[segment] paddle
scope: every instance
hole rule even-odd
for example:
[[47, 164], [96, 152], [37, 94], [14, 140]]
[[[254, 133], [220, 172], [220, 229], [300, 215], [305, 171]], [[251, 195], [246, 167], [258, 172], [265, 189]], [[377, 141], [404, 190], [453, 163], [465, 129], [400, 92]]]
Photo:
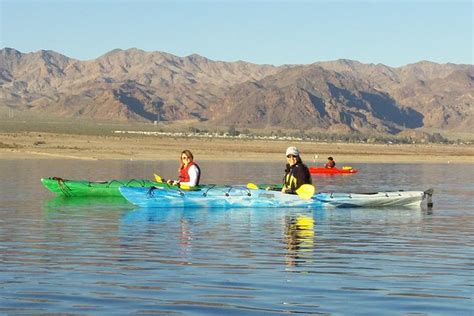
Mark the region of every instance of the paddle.
[[[168, 182], [159, 175], [155, 174], [154, 173], [155, 180], [156, 182], [161, 183], [166, 183]], [[192, 187], [188, 186], [188, 185], [183, 184], [178, 186], [180, 189], [187, 190], [193, 190], [196, 188]]]
[[[302, 199], [311, 199], [315, 192], [315, 188], [313, 185], [309, 184], [303, 184], [301, 187], [296, 190], [296, 194]], [[255, 190], [260, 189], [256, 184], [252, 183], [248, 183], [247, 186], [248, 190], [249, 189]]]
[[248, 183], [247, 186], [248, 189], [256, 190], [260, 189], [256, 184], [252, 183]]
[[316, 190], [314, 186], [310, 184], [303, 184], [301, 187], [296, 190], [297, 195], [302, 199], [311, 199], [313, 196]]
[[165, 182], [166, 182], [160, 175], [154, 174], [155, 180], [155, 181], [160, 183]]

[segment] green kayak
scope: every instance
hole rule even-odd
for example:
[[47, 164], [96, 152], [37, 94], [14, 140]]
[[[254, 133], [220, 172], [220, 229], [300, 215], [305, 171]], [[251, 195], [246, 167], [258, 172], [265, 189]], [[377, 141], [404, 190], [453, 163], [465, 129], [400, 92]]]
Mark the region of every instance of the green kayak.
[[146, 179], [127, 179], [104, 181], [96, 182], [85, 180], [70, 180], [57, 177], [41, 178], [42, 184], [50, 191], [60, 196], [74, 197], [89, 196], [99, 196], [104, 197], [117, 196], [122, 197], [118, 189], [120, 186], [136, 187], [169, 186], [165, 183], [160, 183]]
[[[124, 179], [104, 181], [72, 180], [65, 179], [58, 177], [41, 178], [41, 181], [44, 187], [59, 196], [72, 197], [123, 197], [119, 191], [119, 187], [123, 186], [140, 188], [161, 187], [172, 190], [197, 191], [211, 187], [221, 187], [218, 185], [213, 184], [201, 185], [191, 188], [184, 186], [180, 187], [169, 185], [165, 182], [148, 180], [149, 179]], [[280, 190], [282, 185], [260, 184], [257, 186], [260, 188], [272, 187], [274, 189]]]

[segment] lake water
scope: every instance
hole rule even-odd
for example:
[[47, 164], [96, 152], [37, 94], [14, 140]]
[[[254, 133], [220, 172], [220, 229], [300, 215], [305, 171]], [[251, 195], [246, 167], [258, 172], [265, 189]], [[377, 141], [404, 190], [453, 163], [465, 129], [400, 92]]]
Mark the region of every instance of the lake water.
[[[106, 315], [129, 314], [245, 315], [306, 314], [374, 314], [392, 315], [409, 314], [470, 315], [474, 314], [474, 172], [473, 165], [455, 165], [357, 164], [360, 174], [344, 176], [313, 176], [317, 189], [325, 191], [423, 190], [432, 187], [435, 191], [433, 209], [320, 209], [312, 210], [290, 209], [171, 209], [165, 210], [137, 209], [119, 199], [56, 199], [40, 183], [41, 177], [56, 176], [71, 179], [99, 180], [125, 178], [149, 178], [155, 171], [166, 178], [176, 175], [176, 161], [143, 162], [125, 161], [0, 160], [0, 314], [85, 314]], [[203, 182], [232, 184], [252, 182], [280, 182], [283, 172], [283, 159], [281, 164], [202, 162]]]

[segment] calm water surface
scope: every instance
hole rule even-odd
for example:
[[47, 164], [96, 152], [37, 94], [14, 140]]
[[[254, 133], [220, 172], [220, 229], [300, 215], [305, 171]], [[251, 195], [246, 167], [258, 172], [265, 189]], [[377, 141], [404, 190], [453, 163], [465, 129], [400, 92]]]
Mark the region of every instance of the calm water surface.
[[[474, 311], [474, 214], [474, 171], [472, 165], [439, 165], [357, 164], [360, 174], [345, 176], [313, 176], [320, 191], [371, 191], [389, 189], [435, 189], [434, 209], [345, 209], [341, 210], [255, 209], [226, 210], [222, 209], [166, 210], [137, 209], [120, 199], [57, 199], [40, 185], [39, 178], [58, 175], [64, 178], [100, 180], [124, 178], [148, 178], [156, 171], [166, 178], [176, 176], [176, 161], [146, 162], [108, 162], [0, 160], [0, 314], [93, 314], [97, 315], [138, 314], [234, 314], [238, 315], [283, 314], [433, 314], [472, 315]], [[279, 182], [283, 172], [283, 164], [204, 162], [200, 164], [204, 173], [202, 181], [208, 183]]]

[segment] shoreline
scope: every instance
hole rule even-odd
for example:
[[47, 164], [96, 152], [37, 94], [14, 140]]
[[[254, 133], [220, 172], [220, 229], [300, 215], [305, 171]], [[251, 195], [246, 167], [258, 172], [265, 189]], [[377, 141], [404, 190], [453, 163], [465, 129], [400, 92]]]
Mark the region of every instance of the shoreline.
[[323, 142], [287, 141], [276, 141], [201, 138], [142, 136], [101, 136], [62, 134], [31, 132], [21, 133], [0, 133], [0, 159], [66, 159], [89, 160], [130, 160], [135, 161], [176, 160], [184, 148], [192, 151], [196, 161], [203, 160], [247, 161], [285, 161], [284, 156], [285, 151], [288, 146], [295, 146], [300, 149], [303, 161], [308, 164], [324, 165], [328, 156], [333, 156], [339, 166], [354, 163], [474, 163], [474, 145], [412, 144], [327, 143]]

